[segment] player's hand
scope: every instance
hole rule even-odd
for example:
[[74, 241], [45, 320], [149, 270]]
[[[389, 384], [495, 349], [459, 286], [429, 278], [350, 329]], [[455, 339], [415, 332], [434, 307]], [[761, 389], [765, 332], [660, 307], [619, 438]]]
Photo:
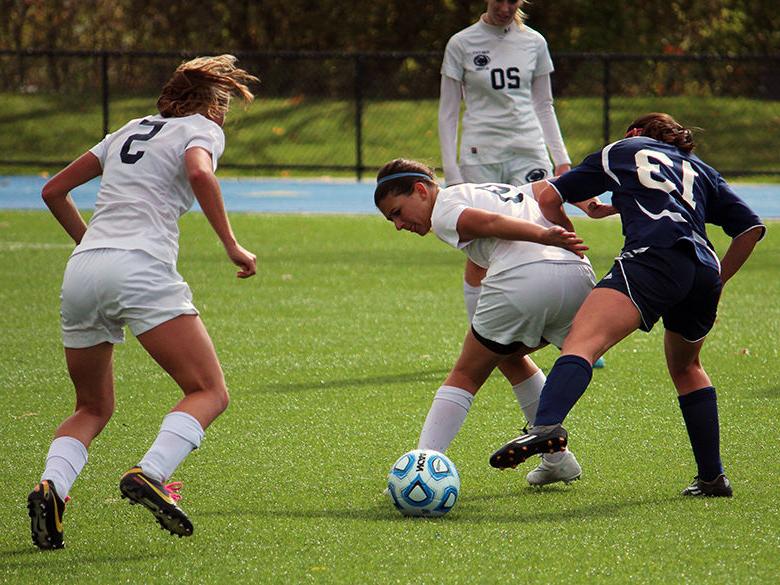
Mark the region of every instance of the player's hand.
[[554, 176], [559, 176], [571, 170], [571, 164], [567, 163], [562, 164], [558, 165], [554, 168]]
[[548, 228], [544, 234], [542, 243], [563, 248], [568, 250], [576, 254], [583, 259], [584, 251], [588, 250], [588, 246], [584, 245], [582, 239], [578, 237], [575, 232], [569, 231], [560, 226], [553, 226]]
[[618, 213], [617, 209], [614, 206], [593, 201], [589, 204], [585, 210], [588, 216], [595, 219], [598, 219], [610, 216]]
[[238, 244], [236, 244], [226, 250], [229, 258], [234, 263], [241, 269], [237, 272], [237, 278], [248, 278], [256, 274], [256, 256]]

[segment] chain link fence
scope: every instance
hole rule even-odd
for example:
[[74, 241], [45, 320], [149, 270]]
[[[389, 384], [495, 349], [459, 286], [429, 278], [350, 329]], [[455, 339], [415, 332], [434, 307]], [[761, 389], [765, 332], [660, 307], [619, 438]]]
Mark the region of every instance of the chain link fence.
[[[256, 101], [245, 109], [237, 105], [231, 110], [225, 127], [228, 146], [219, 166], [237, 174], [298, 176], [326, 174], [361, 177], [400, 155], [440, 166], [437, 123], [440, 53], [238, 52], [240, 66], [261, 77]], [[574, 162], [621, 136], [630, 120], [651, 111], [667, 111], [686, 125], [702, 128], [697, 138], [699, 155], [727, 176], [780, 175], [780, 56], [634, 55], [564, 53], [553, 55], [555, 106], [566, 143]], [[155, 113], [157, 93], [177, 65], [194, 54], [139, 52], [100, 52], [0, 51], [0, 173], [55, 171], [130, 119]]]

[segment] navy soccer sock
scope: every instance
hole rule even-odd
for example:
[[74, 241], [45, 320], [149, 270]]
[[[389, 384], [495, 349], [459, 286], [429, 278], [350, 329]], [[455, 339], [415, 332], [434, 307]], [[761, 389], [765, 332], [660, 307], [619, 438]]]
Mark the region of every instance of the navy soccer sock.
[[587, 388], [592, 376], [592, 365], [582, 357], [574, 355], [566, 355], [558, 358], [550, 372], [541, 394], [534, 425], [550, 425], [562, 423], [569, 412]]
[[706, 387], [685, 395], [679, 396], [678, 399], [689, 437], [693, 452], [697, 465], [699, 478], [704, 481], [711, 481], [720, 475], [723, 471], [719, 448], [719, 425], [716, 392], [713, 387]]

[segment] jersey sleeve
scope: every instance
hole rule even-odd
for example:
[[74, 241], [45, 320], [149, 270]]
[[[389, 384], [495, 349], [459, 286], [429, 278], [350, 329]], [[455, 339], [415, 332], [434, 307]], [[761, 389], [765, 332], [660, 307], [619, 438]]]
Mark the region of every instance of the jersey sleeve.
[[766, 228], [761, 220], [733, 190], [730, 186], [719, 174], [717, 180], [717, 194], [711, 198], [707, 205], [705, 222], [720, 226], [728, 236], [734, 238], [749, 230], [758, 226], [762, 226], [762, 239], [766, 232]]
[[455, 248], [459, 248], [460, 237], [457, 231], [457, 223], [461, 213], [469, 207], [464, 203], [458, 204], [447, 204], [445, 209], [442, 209], [436, 216], [432, 217], [432, 229], [439, 239], [451, 246]]
[[610, 179], [605, 171], [602, 161], [602, 151], [588, 155], [580, 165], [558, 177], [550, 180], [550, 182], [564, 201], [572, 203], [580, 202], [599, 195], [611, 189]]
[[533, 73], [533, 77], [537, 77], [543, 75], [547, 75], [553, 72], [554, 68], [546, 40], [539, 34], [537, 41], [537, 48], [536, 46], [537, 53], [536, 66]]
[[207, 125], [199, 125], [189, 138], [184, 150], [196, 147], [202, 147], [210, 153], [212, 158], [213, 170], [217, 169], [217, 162], [223, 153], [225, 144], [224, 134], [221, 128], [216, 124], [209, 121]]
[[464, 192], [456, 187], [446, 192], [440, 191], [431, 219], [432, 229], [438, 238], [449, 245], [455, 248], [460, 248], [460, 237], [457, 230], [458, 219], [463, 211], [471, 206], [464, 195]]
[[441, 68], [441, 75], [460, 81], [463, 81], [464, 72], [461, 48], [457, 38], [453, 35], [447, 43]]
[[92, 147], [89, 151], [90, 152], [97, 157], [100, 163], [101, 167], [105, 167], [105, 160], [107, 152], [109, 137], [110, 139], [111, 134], [107, 134], [99, 143]]

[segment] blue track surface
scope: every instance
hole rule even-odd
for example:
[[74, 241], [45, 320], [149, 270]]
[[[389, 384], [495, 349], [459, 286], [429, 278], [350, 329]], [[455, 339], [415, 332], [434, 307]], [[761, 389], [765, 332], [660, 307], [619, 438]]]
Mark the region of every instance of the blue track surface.
[[[369, 214], [378, 213], [373, 204], [373, 182], [305, 180], [253, 179], [220, 179], [226, 206], [230, 211], [241, 211], [271, 213], [314, 213]], [[46, 208], [39, 195], [45, 182], [44, 178], [33, 176], [0, 176], [0, 208], [13, 209], [41, 209]], [[780, 218], [780, 184], [745, 184], [733, 183], [733, 187], [758, 215], [764, 218]], [[99, 182], [95, 180], [73, 191], [73, 197], [80, 209], [91, 209], [94, 205]], [[580, 214], [579, 210], [568, 206], [567, 211], [574, 215]]]

